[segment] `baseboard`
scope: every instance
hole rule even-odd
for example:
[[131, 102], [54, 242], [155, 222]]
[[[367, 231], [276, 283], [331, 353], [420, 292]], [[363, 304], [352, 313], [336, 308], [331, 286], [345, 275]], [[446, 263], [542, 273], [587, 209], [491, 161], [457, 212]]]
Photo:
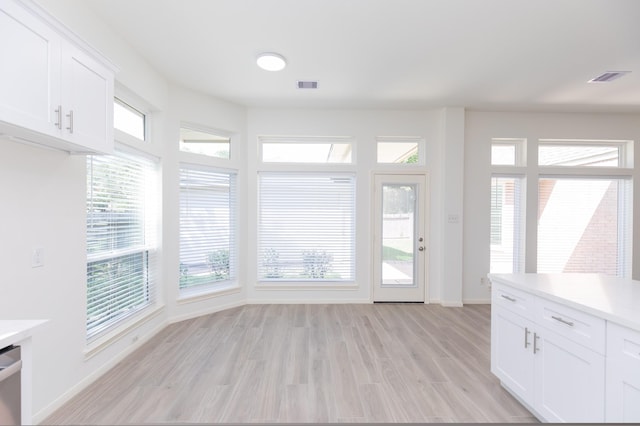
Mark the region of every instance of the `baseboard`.
[[491, 299], [489, 298], [487, 299], [463, 299], [463, 304], [491, 304]]
[[245, 304], [372, 304], [371, 300], [367, 299], [310, 299], [301, 299], [297, 300], [287, 299], [248, 299]]
[[458, 301], [442, 301], [441, 304], [442, 306], [447, 307], [463, 307], [463, 303]]
[[136, 342], [131, 344], [124, 350], [110, 359], [93, 372], [84, 378], [65, 392], [51, 403], [33, 415], [33, 424], [40, 424], [49, 416], [98, 379], [125, 358], [153, 338], [163, 329], [169, 324], [165, 320], [143, 337], [139, 338]]
[[216, 306], [193, 312], [177, 316], [171, 317], [168, 323], [171, 324], [178, 322], [195, 318], [211, 314], [225, 310], [243, 306], [247, 304], [245, 300], [240, 300], [242, 301], [238, 301]]

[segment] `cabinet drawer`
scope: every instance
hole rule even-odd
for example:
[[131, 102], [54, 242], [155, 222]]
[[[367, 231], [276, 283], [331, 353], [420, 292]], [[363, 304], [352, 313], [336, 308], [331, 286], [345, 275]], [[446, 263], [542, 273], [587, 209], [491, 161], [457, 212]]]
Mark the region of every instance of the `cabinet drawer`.
[[640, 332], [609, 322], [607, 324], [607, 357], [622, 358], [627, 359], [631, 361], [635, 361], [638, 369], [640, 369]]
[[577, 310], [545, 299], [540, 298], [537, 300], [536, 313], [536, 322], [540, 325], [545, 327], [575, 342], [593, 350], [603, 355], [605, 354], [605, 320]]
[[527, 318], [533, 319], [534, 311], [534, 305], [535, 296], [529, 293], [507, 286], [500, 284], [492, 284], [493, 293], [492, 304], [495, 306], [500, 306]]

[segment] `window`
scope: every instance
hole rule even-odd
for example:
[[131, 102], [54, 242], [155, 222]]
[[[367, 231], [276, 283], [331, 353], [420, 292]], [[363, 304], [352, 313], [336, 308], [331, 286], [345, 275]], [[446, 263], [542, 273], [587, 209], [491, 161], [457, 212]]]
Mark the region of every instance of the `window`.
[[491, 228], [490, 273], [514, 273], [522, 271], [522, 247], [523, 224], [522, 191], [523, 179], [519, 177], [492, 176], [491, 181]]
[[408, 164], [423, 164], [424, 162], [420, 154], [423, 149], [423, 140], [419, 138], [379, 138], [377, 142], [377, 163]]
[[524, 165], [524, 151], [525, 139], [493, 139], [491, 146], [491, 162], [492, 166], [520, 166]]
[[154, 302], [154, 291], [153, 268], [156, 244], [156, 163], [146, 158], [117, 151], [113, 156], [87, 156], [87, 336], [91, 338], [109, 329], [150, 304]]
[[124, 132], [132, 136], [137, 139], [144, 141], [145, 139], [146, 115], [119, 99], [115, 97], [114, 102], [114, 127], [119, 130]]
[[610, 142], [606, 141], [585, 141], [541, 140], [538, 149], [538, 157], [539, 165], [544, 166], [563, 166], [604, 167], [620, 167], [624, 165], [625, 153], [625, 148], [629, 141]]
[[234, 280], [236, 275], [236, 177], [235, 173], [223, 172], [203, 166], [195, 166], [183, 164], [180, 170], [180, 289], [187, 291], [195, 289], [209, 288], [217, 284]]
[[590, 272], [618, 276], [626, 276], [630, 275], [631, 235], [631, 206], [630, 201], [631, 187], [630, 180], [626, 179], [571, 177], [546, 177], [539, 179], [538, 224], [538, 272], [543, 273], [580, 272]]
[[260, 172], [259, 177], [259, 280], [264, 281], [305, 281], [320, 282], [353, 281], [355, 272], [355, 174], [317, 173], [278, 173]]
[[195, 130], [190, 128], [182, 127], [180, 130], [180, 139], [179, 146], [181, 151], [204, 155], [217, 158], [226, 159], [230, 159], [230, 148], [231, 140], [229, 136], [222, 135], [207, 131]]
[[[493, 139], [491, 145], [492, 163], [490, 227], [490, 273], [531, 272], [550, 273], [583, 272], [629, 277], [631, 272], [632, 207], [631, 202], [633, 166], [631, 140], [578, 140], [544, 139], [532, 141], [531, 150], [537, 151], [538, 163], [524, 168], [524, 139]], [[524, 254], [525, 228], [529, 239], [537, 241], [532, 253]], [[524, 186], [527, 178], [531, 184], [538, 185], [537, 190], [525, 195]], [[535, 213], [530, 215], [525, 227], [525, 205]]]
[[260, 142], [262, 153], [262, 163], [311, 163], [324, 164], [337, 163], [348, 164], [352, 163], [353, 141], [349, 138], [332, 137], [326, 138], [300, 137], [302, 138], [260, 138]]

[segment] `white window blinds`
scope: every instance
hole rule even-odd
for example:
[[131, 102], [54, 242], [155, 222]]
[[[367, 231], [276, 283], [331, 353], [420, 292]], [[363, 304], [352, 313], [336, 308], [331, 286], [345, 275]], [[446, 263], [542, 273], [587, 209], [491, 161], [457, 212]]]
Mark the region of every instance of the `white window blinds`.
[[106, 330], [151, 303], [154, 296], [152, 269], [156, 244], [156, 164], [147, 158], [118, 152], [109, 156], [87, 156], [87, 336], [90, 338]]
[[197, 288], [235, 279], [236, 237], [236, 173], [219, 172], [209, 168], [182, 164], [180, 171], [180, 289]]
[[350, 174], [306, 173], [265, 173], [259, 173], [259, 279], [263, 281], [350, 281], [354, 279], [355, 261], [355, 176]]
[[539, 179], [538, 245], [537, 262], [539, 273], [568, 273], [575, 272], [596, 273], [624, 277], [629, 277], [631, 269], [631, 179], [590, 178], [564, 178], [544, 177]]
[[490, 273], [516, 273], [523, 271], [523, 229], [524, 223], [523, 210], [523, 177], [493, 176], [491, 180], [491, 205], [490, 216], [491, 220], [490, 237]]

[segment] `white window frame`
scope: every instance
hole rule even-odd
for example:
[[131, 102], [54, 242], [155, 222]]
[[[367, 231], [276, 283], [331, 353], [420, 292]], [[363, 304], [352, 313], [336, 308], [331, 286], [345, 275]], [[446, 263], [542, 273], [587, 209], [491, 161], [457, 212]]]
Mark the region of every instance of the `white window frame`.
[[[409, 169], [419, 167], [424, 167], [427, 161], [426, 150], [426, 142], [423, 137], [415, 136], [377, 136], [375, 143], [376, 148], [375, 153], [375, 160], [376, 167]], [[413, 143], [417, 144], [417, 151], [418, 159], [416, 163], [404, 163], [382, 162], [378, 162], [379, 143], [386, 143], [390, 144], [397, 143]]]
[[[524, 138], [495, 138], [491, 140], [490, 159], [490, 163], [493, 170], [498, 170], [510, 167], [520, 168], [526, 166], [527, 160], [526, 154], [527, 148], [527, 140]], [[514, 165], [494, 165], [492, 162], [492, 148], [495, 146], [509, 146], [514, 148]]]
[[[178, 287], [179, 291], [179, 300], [185, 300], [204, 297], [214, 296], [239, 291], [239, 287], [237, 275], [238, 255], [238, 203], [237, 180], [237, 171], [208, 165], [197, 164], [186, 162], [181, 162], [179, 169], [180, 180], [182, 180], [182, 170], [192, 170], [197, 173], [229, 175], [229, 233], [228, 237], [229, 241], [229, 278], [222, 280], [208, 280], [199, 285], [185, 287], [181, 287], [183, 268], [180, 264], [180, 275]], [[181, 257], [183, 246], [182, 235], [179, 237]], [[182, 205], [183, 189], [180, 184], [180, 202]], [[182, 234], [182, 214], [180, 214], [180, 230], [179, 235]], [[203, 252], [201, 257], [205, 259], [207, 253]], [[209, 156], [199, 155], [200, 157], [215, 158]]]
[[[258, 137], [258, 152], [259, 164], [266, 165], [272, 165], [290, 167], [298, 167], [302, 164], [311, 167], [346, 167], [355, 165], [357, 160], [356, 153], [356, 142], [353, 137], [343, 136], [267, 136], [262, 135]], [[289, 144], [303, 144], [307, 143], [312, 144], [324, 143], [333, 144], [349, 144], [351, 147], [351, 161], [347, 162], [337, 162], [333, 163], [323, 162], [306, 162], [286, 161], [282, 162], [270, 161], [263, 161], [264, 157], [263, 145], [266, 143]]]
[[[257, 247], [258, 273], [257, 281], [259, 286], [266, 287], [282, 286], [305, 289], [314, 288], [322, 289], [355, 286], [356, 276], [356, 241], [355, 237], [356, 227], [356, 173], [332, 172], [300, 172], [259, 172], [258, 177], [258, 243]], [[294, 181], [302, 177], [340, 179], [347, 179], [351, 181], [353, 188], [349, 201], [351, 205], [351, 216], [346, 219], [351, 225], [348, 236], [350, 246], [346, 249], [350, 258], [349, 270], [350, 277], [339, 279], [332, 278], [329, 269], [329, 277], [325, 278], [323, 273], [317, 276], [295, 278], [283, 276], [267, 277], [260, 274], [261, 266], [264, 256], [263, 245], [265, 241], [261, 231], [263, 212], [261, 200], [262, 177], [269, 177], [284, 178], [289, 177]], [[294, 269], [304, 266], [306, 256], [314, 258], [321, 257], [320, 261], [311, 260], [313, 264], [321, 263], [320, 269], [329, 262], [324, 260], [323, 256], [328, 253], [321, 248], [315, 253], [316, 243], [312, 240], [307, 247], [295, 249], [300, 252], [300, 264], [295, 264]], [[305, 255], [305, 251], [314, 251]], [[330, 259], [333, 254], [328, 252]], [[345, 253], [344, 247], [340, 253]], [[291, 255], [293, 251], [286, 252]], [[298, 226], [302, 222], [297, 222]]]
[[[141, 271], [141, 277], [146, 283], [147, 301], [128, 312], [123, 312], [113, 320], [108, 321], [103, 325], [89, 327], [89, 303], [87, 307], [87, 341], [89, 349], [94, 349], [101, 346], [113, 336], [117, 335], [143, 317], [152, 314], [150, 308], [156, 307], [158, 303], [156, 296], [157, 280], [157, 267], [156, 256], [158, 244], [157, 238], [158, 232], [157, 214], [159, 193], [158, 159], [147, 154], [136, 151], [124, 144], [116, 143], [116, 152], [113, 156], [122, 156], [151, 163], [147, 185], [142, 191], [145, 196], [143, 235], [144, 233], [144, 241], [138, 244], [120, 249], [110, 249], [87, 253], [87, 272], [90, 264], [129, 255], [142, 254], [146, 268]], [[92, 190], [89, 181], [92, 177], [88, 174], [88, 189], [87, 203], [91, 202], [90, 194]], [[88, 214], [88, 226], [93, 215]], [[88, 156], [88, 162], [92, 161], [92, 156]], [[110, 158], [106, 156], [100, 159]], [[88, 250], [91, 243], [88, 242]], [[87, 286], [89, 281], [87, 276]]]
[[[525, 231], [522, 235], [520, 247], [524, 249], [524, 272], [537, 273], [538, 245], [539, 180], [543, 178], [552, 178], [595, 179], [602, 178], [627, 180], [629, 185], [633, 185], [634, 170], [633, 165], [633, 140], [581, 139], [544, 138], [529, 140], [522, 138], [496, 138], [491, 141], [491, 147], [495, 144], [515, 144], [520, 147], [520, 154], [516, 154], [516, 165], [490, 165], [491, 176], [520, 176], [524, 178], [525, 198], [523, 224]], [[568, 145], [572, 143], [582, 146], [590, 144], [600, 146], [610, 145], [619, 148], [619, 165], [615, 167], [591, 166], [539, 165], [537, 160], [539, 146], [547, 144]], [[626, 233], [632, 232], [632, 189], [628, 189], [629, 195], [619, 193], [618, 204], [619, 224], [623, 224], [618, 229], [618, 243], [619, 249], [624, 251], [621, 255], [619, 273], [626, 278], [631, 277], [632, 249], [632, 241], [626, 241], [620, 233], [626, 229]], [[487, 225], [487, 230], [490, 231], [490, 221]], [[527, 165], [527, 158], [533, 159]], [[486, 240], [490, 244], [490, 234]], [[514, 271], [518, 269], [514, 264]]]
[[187, 161], [217, 165], [221, 167], [228, 167], [230, 162], [236, 159], [237, 155], [235, 153], [235, 140], [237, 136], [235, 133], [226, 130], [210, 127], [192, 122], [184, 121], [180, 121], [180, 129], [184, 129], [211, 134], [217, 136], [229, 138], [229, 157], [227, 158], [214, 156], [187, 151], [180, 149], [179, 142], [178, 143], [178, 149], [181, 158], [183, 158]]

